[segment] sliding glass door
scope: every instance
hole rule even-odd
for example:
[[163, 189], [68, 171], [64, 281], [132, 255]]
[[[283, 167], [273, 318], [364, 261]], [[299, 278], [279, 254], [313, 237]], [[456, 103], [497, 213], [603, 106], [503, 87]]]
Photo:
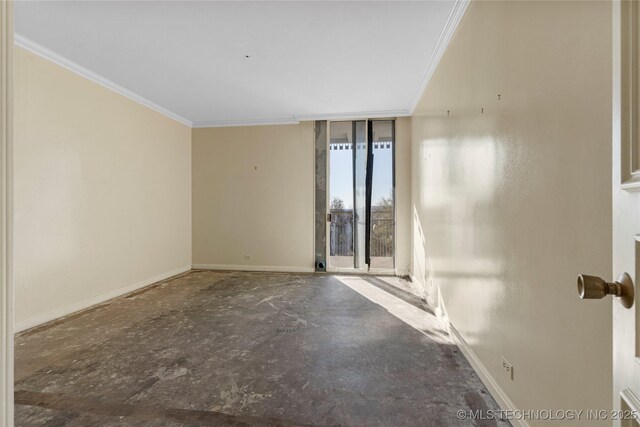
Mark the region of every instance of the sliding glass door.
[[350, 183], [353, 178], [352, 129], [351, 122], [335, 122], [330, 124], [329, 161], [329, 209], [328, 222], [330, 222], [328, 267], [336, 269], [354, 268], [354, 248], [353, 239], [354, 235], [353, 208], [354, 193], [353, 187]]
[[355, 243], [354, 264], [356, 269], [362, 269], [366, 267], [365, 253], [366, 233], [366, 176], [367, 158], [366, 121], [357, 121], [353, 123], [353, 130], [355, 145], [353, 154], [354, 156], [354, 175], [353, 179], [354, 187], [354, 214], [355, 228], [354, 239]]
[[329, 127], [329, 212], [328, 267], [332, 270], [357, 270], [361, 271], [371, 269], [394, 270], [395, 223], [394, 218], [394, 154], [394, 120], [370, 120], [330, 122]]
[[369, 242], [370, 254], [370, 269], [394, 269], [395, 221], [394, 191], [395, 187], [394, 172], [394, 122], [390, 120], [371, 121], [371, 141], [370, 146], [373, 158], [371, 195], [370, 204], [371, 213], [370, 218], [370, 238]]

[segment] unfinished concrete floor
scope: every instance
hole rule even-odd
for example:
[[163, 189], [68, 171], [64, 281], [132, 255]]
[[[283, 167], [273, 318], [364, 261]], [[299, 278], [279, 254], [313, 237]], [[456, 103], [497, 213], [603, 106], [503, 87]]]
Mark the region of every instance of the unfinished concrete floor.
[[[473, 422], [457, 420], [456, 411], [499, 409], [465, 359], [439, 326], [429, 308], [416, 297], [374, 277], [195, 271], [18, 335], [15, 345], [16, 425], [126, 426], [235, 425], [363, 425], [414, 426], [477, 425]], [[483, 425], [497, 425], [496, 421], [483, 421]]]

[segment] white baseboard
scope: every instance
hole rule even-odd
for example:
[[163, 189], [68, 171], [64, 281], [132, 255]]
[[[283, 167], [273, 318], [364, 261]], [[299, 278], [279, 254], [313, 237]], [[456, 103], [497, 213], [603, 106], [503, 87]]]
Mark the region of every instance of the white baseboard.
[[[450, 336], [468, 361], [500, 408], [504, 411], [509, 411], [514, 412], [518, 410], [504, 391], [498, 384], [472, 349], [456, 329], [448, 320], [448, 318], [443, 315], [441, 310], [437, 310], [437, 314]], [[508, 420], [515, 426], [530, 427], [526, 420], [518, 419]]]
[[74, 313], [123, 295], [145, 287], [191, 270], [191, 264], [178, 269], [161, 274], [105, 293], [82, 301], [65, 306], [22, 321], [14, 323], [14, 333], [16, 333], [35, 327], [48, 322]]
[[311, 267], [277, 266], [251, 265], [237, 265], [215, 264], [193, 264], [192, 269], [211, 270], [245, 271], [262, 272], [278, 272], [301, 273], [310, 273], [315, 272], [315, 268]]

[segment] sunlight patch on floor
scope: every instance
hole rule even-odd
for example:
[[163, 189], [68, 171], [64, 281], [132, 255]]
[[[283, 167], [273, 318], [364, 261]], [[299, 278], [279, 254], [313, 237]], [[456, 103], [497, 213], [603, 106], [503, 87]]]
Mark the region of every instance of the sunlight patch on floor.
[[338, 280], [370, 301], [383, 307], [391, 314], [408, 325], [421, 332], [438, 343], [447, 344], [453, 344], [437, 318], [433, 315], [371, 284], [361, 277], [353, 276], [335, 276]]

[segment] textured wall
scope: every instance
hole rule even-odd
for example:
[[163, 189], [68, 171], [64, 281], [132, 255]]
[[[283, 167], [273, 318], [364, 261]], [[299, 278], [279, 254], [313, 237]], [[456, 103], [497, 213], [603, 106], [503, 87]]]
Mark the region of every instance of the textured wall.
[[[487, 369], [518, 409], [611, 408], [611, 301], [579, 301], [576, 291], [576, 275], [586, 273], [611, 277], [611, 3], [602, 2], [473, 2], [469, 7], [424, 94], [412, 119], [414, 240], [414, 272]], [[514, 381], [509, 380], [501, 366], [502, 354], [514, 365]]]

